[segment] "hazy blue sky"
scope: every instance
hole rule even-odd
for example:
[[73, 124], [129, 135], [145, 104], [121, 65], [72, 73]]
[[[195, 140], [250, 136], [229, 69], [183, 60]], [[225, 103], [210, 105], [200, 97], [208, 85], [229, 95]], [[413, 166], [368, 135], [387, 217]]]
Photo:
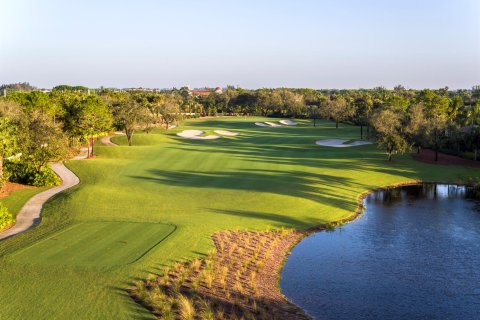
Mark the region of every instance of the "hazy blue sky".
[[52, 0], [0, 0], [0, 83], [27, 81], [41, 87], [49, 87], [59, 84], [126, 87], [221, 86], [229, 84], [250, 88], [261, 87], [280, 87], [347, 88], [403, 85], [414, 88], [448, 86], [452, 88], [469, 87], [480, 83], [480, 0], [309, 0], [239, 1], [87, 0], [80, 1]]

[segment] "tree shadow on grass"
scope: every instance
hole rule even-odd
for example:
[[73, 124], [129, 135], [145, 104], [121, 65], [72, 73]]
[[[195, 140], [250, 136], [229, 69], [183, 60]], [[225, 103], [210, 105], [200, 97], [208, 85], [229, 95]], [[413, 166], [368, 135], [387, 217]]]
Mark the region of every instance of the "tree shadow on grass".
[[298, 219], [291, 216], [273, 213], [265, 212], [237, 210], [213, 209], [209, 209], [215, 213], [233, 216], [242, 217], [265, 220], [272, 223], [272, 227], [293, 227], [303, 229], [316, 225], [319, 225], [326, 222], [326, 221], [319, 219], [310, 218], [306, 218]]
[[125, 302], [127, 306], [128, 314], [129, 319], [142, 320], [149, 320], [156, 318], [152, 314], [150, 310], [141, 304], [137, 303], [136, 301], [132, 299], [127, 289], [128, 288], [133, 286], [135, 281], [142, 281], [146, 279], [140, 278], [134, 278], [136, 279], [131, 279], [130, 283], [125, 284], [125, 287], [111, 286], [108, 288], [113, 291], [116, 296], [117, 296]]
[[255, 191], [287, 196], [291, 196], [305, 199], [319, 203], [326, 204], [339, 208], [352, 211], [356, 209], [356, 204], [346, 201], [344, 196], [337, 191], [340, 189], [349, 191], [358, 184], [349, 178], [317, 173], [311, 173], [300, 171], [260, 170], [261, 169], [251, 170], [244, 169], [233, 171], [220, 171], [204, 172], [186, 171], [178, 172], [155, 169], [147, 170], [146, 176], [131, 176], [132, 178], [144, 180], [172, 186], [237, 190]]
[[384, 154], [373, 146], [364, 146], [348, 148], [341, 148], [323, 147], [315, 145], [314, 142], [305, 144], [288, 143], [280, 144], [269, 143], [261, 144], [250, 142], [245, 142], [233, 141], [229, 143], [216, 144], [213, 148], [200, 143], [189, 144], [185, 146], [180, 146], [176, 145], [167, 148], [189, 153], [202, 153], [217, 154], [234, 159], [256, 163], [261, 162], [270, 164], [294, 166], [322, 170], [323, 168], [328, 170], [332, 169], [364, 171], [382, 173], [394, 175], [400, 175], [410, 179], [416, 178], [418, 174], [419, 164], [414, 162], [405, 156], [394, 162], [386, 162]]

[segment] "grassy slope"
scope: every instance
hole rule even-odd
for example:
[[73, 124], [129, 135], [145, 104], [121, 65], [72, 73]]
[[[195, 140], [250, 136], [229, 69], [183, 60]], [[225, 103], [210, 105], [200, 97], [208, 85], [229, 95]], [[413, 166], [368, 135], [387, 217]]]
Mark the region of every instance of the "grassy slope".
[[[310, 126], [271, 128], [255, 127], [252, 122], [266, 119], [231, 118], [219, 120], [206, 119], [191, 121], [175, 130], [134, 136], [134, 147], [97, 147], [98, 159], [85, 161], [72, 161], [67, 164], [82, 179], [80, 185], [58, 196], [45, 207], [43, 223], [34, 230], [17, 238], [0, 243], [0, 280], [0, 319], [22, 318], [35, 312], [37, 318], [149, 318], [149, 314], [126, 296], [123, 289], [138, 277], [144, 277], [147, 272], [154, 272], [176, 260], [204, 254], [212, 248], [211, 233], [228, 228], [252, 228], [261, 229], [284, 226], [302, 228], [346, 217], [354, 211], [358, 194], [368, 189], [413, 179], [456, 181], [466, 177], [480, 176], [480, 171], [467, 168], [433, 166], [415, 162], [406, 155], [391, 163], [384, 162], [385, 157], [374, 145], [351, 148], [333, 148], [316, 146], [313, 141], [324, 138], [342, 138], [348, 140], [358, 138], [358, 128], [346, 127], [336, 130], [331, 123], [323, 122], [316, 129]], [[119, 221], [163, 222], [177, 225], [177, 230], [166, 240], [135, 264], [103, 271], [80, 267], [45, 266], [16, 261], [10, 253], [24, 247], [74, 223], [88, 221]], [[215, 128], [240, 131], [242, 136], [211, 141], [184, 140], [175, 136], [175, 132], [191, 128], [206, 130], [209, 135]], [[125, 144], [124, 137], [115, 137], [115, 142]]]
[[0, 202], [4, 204], [12, 214], [16, 216], [22, 207], [30, 198], [36, 194], [49, 188], [29, 188], [15, 191], [7, 197], [0, 200]]

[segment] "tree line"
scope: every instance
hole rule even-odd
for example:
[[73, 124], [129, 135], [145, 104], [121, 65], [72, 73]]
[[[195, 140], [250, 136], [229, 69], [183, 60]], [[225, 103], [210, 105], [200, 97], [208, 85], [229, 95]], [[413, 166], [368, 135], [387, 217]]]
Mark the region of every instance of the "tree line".
[[[51, 185], [59, 182], [46, 164], [51, 161], [63, 159], [73, 155], [81, 144], [88, 145], [88, 157], [94, 156], [94, 140], [114, 129], [125, 132], [129, 146], [133, 143], [134, 132], [142, 130], [148, 133], [154, 128], [161, 126], [167, 128], [186, 117], [229, 115], [260, 115], [274, 117], [310, 118], [315, 127], [319, 118], [332, 119], [338, 129], [343, 122], [358, 125], [360, 139], [375, 139], [391, 160], [394, 154], [404, 152], [413, 147], [419, 149], [427, 147], [439, 152], [443, 151], [477, 159], [477, 154], [480, 147], [480, 87], [475, 87], [470, 90], [429, 89], [415, 90], [397, 86], [392, 91], [384, 88], [349, 90], [325, 90], [280, 88], [250, 90], [229, 86], [222, 92], [213, 92], [208, 95], [195, 96], [186, 88], [157, 91], [96, 89], [92, 91], [85, 87], [60, 85], [49, 93], [33, 90], [10, 90], [6, 96], [0, 98], [0, 179], [38, 185]], [[11, 89], [16, 86], [3, 85]]]

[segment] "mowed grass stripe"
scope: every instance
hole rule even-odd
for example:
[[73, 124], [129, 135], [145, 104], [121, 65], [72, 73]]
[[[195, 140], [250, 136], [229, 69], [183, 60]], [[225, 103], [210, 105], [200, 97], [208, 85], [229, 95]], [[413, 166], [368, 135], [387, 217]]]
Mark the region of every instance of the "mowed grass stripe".
[[163, 240], [174, 230], [174, 226], [156, 223], [120, 222], [86, 222], [79, 223], [64, 231], [60, 232], [17, 253], [13, 256], [15, 261], [31, 264], [54, 265], [64, 265], [106, 267], [129, 264], [137, 260]]
[[[57, 236], [53, 236], [45, 241], [51, 241], [51, 247], [55, 246], [55, 250], [45, 251], [45, 257], [38, 256], [42, 262], [44, 260], [51, 261], [58, 261], [62, 260], [66, 263], [74, 261], [76, 257], [83, 255], [94, 245], [95, 234], [104, 233], [109, 232], [109, 224], [101, 224], [83, 223], [81, 228], [77, 225], [74, 226], [67, 231], [62, 233]], [[96, 239], [97, 242], [102, 239]]]

